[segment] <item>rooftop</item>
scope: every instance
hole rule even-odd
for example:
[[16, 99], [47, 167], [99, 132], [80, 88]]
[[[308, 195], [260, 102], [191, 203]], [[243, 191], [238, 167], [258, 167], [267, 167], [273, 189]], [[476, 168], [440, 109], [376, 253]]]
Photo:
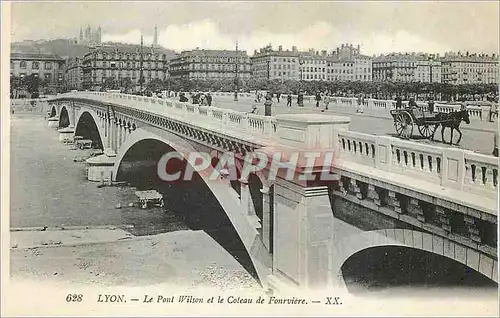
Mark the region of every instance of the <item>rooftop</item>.
[[11, 60], [38, 60], [59, 61], [65, 61], [61, 57], [55, 54], [47, 53], [26, 53], [12, 52], [10, 55]]
[[212, 57], [210, 56], [225, 57], [233, 57], [237, 56], [248, 57], [246, 51], [224, 50], [212, 50], [198, 49], [194, 49], [196, 50], [185, 51], [181, 52], [179, 56], [178, 55], [179, 58], [183, 57], [198, 56], [207, 56]]

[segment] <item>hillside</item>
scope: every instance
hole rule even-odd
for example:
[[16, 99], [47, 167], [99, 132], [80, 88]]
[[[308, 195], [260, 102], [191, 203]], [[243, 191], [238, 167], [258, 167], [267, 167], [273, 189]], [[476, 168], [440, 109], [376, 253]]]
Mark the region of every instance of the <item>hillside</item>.
[[[11, 52], [26, 53], [50, 53], [59, 55], [63, 58], [74, 57], [81, 57], [90, 51], [90, 49], [87, 45], [77, 44], [75, 39], [58, 39], [54, 40], [49, 40], [27, 41], [11, 43]], [[175, 51], [163, 48], [158, 49], [167, 55], [169, 59], [176, 55]], [[137, 47], [137, 45], [107, 42], [102, 45], [116, 45], [128, 47]]]

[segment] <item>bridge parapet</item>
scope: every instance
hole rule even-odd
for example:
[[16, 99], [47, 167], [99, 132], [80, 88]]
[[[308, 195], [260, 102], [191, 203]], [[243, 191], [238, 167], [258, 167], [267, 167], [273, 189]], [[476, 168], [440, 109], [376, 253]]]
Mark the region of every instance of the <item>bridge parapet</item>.
[[204, 126], [208, 126], [222, 130], [230, 130], [266, 136], [268, 138], [276, 135], [276, 119], [273, 117], [244, 113], [226, 109], [198, 105], [153, 97], [148, 97], [115, 93], [93, 92], [64, 93], [61, 97], [65, 97], [86, 98], [111, 103], [115, 102], [120, 105], [129, 107], [136, 110], [148, 112], [152, 114], [170, 116], [178, 118], [186, 122], [195, 123]]
[[472, 151], [439, 147], [407, 141], [392, 137], [364, 134], [345, 130], [338, 132], [338, 142], [339, 160], [354, 162], [385, 171], [423, 180], [437, 184], [443, 187], [455, 189], [473, 193], [491, 198], [496, 198], [498, 189], [498, 158], [476, 153]]

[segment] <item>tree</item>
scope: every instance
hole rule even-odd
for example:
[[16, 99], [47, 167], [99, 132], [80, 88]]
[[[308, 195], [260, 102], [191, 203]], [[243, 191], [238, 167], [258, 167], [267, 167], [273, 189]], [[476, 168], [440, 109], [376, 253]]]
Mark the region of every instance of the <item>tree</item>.
[[164, 85], [163, 81], [157, 78], [153, 78], [147, 85], [147, 89], [153, 92], [157, 92], [163, 90]]
[[124, 91], [125, 92], [130, 92], [132, 89], [133, 91], [134, 86], [130, 78], [127, 77], [119, 79], [119, 83], [120, 89]]
[[101, 90], [114, 90], [118, 89], [118, 84], [115, 78], [116, 77], [109, 77], [104, 80]]
[[31, 98], [37, 98], [39, 97], [39, 93], [40, 81], [38, 74], [31, 74], [22, 78], [22, 85], [26, 87], [26, 89], [31, 96]]

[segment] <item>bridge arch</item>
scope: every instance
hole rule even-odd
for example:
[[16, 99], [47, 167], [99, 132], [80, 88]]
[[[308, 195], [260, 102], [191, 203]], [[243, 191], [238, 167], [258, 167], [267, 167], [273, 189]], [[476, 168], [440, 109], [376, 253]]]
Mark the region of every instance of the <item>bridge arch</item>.
[[59, 116], [59, 128], [65, 128], [71, 125], [71, 121], [69, 115], [68, 110], [66, 106], [62, 106], [60, 109]]
[[56, 116], [57, 114], [57, 110], [56, 105], [52, 105], [50, 112], [50, 116], [48, 117], [52, 117], [51, 118]]
[[97, 114], [94, 110], [88, 109], [82, 109], [79, 113], [76, 119], [75, 132], [75, 136], [81, 136], [85, 139], [89, 139], [93, 140], [100, 149], [104, 149], [106, 137], [103, 131], [102, 127], [100, 127], [98, 118]]
[[385, 247], [391, 247], [407, 248], [425, 252], [439, 256], [461, 264], [478, 273], [492, 281], [498, 284], [498, 280], [497, 276], [494, 272], [497, 267], [497, 261], [486, 256], [473, 251], [459, 244], [430, 233], [404, 229], [386, 229], [380, 230], [368, 231], [352, 235], [336, 242], [333, 246], [330, 260], [331, 264], [331, 271], [334, 281], [341, 286], [346, 287], [342, 271], [342, 267], [353, 256], [371, 249]]
[[[240, 202], [238, 197], [230, 192], [230, 185], [221, 180], [211, 180], [208, 175], [201, 173], [197, 176], [199, 176], [207, 188], [213, 195], [228, 218], [232, 226], [241, 240], [246, 251], [250, 259], [260, 282], [263, 286], [267, 286], [267, 277], [270, 266], [271, 259], [264, 246], [257, 231], [248, 218], [248, 216], [241, 212]], [[150, 140], [162, 143], [171, 148], [178, 153], [185, 155], [191, 152], [196, 152], [196, 149], [187, 141], [178, 136], [157, 128], [148, 126], [139, 128], [132, 132], [118, 151], [112, 174], [114, 181], [120, 181], [121, 175], [120, 168], [130, 150], [136, 145], [146, 140]]]

